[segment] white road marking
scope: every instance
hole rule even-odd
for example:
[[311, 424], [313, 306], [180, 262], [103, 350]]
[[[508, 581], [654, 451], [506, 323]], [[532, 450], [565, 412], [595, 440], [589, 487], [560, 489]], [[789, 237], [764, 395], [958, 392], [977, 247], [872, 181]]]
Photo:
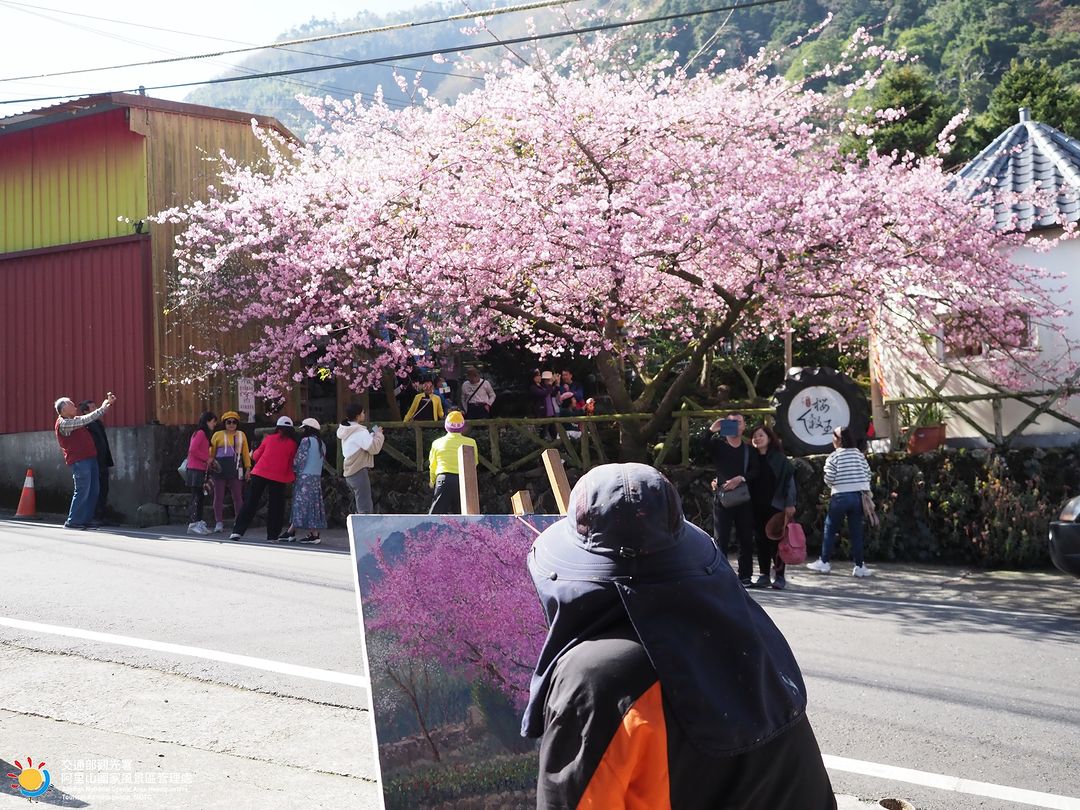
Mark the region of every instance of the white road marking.
[[1080, 810], [1080, 799], [939, 774], [829, 755], [822, 755], [827, 769], [886, 779], [971, 795], [999, 799], [1051, 810]]
[[4, 617], [0, 617], [0, 625], [29, 632], [50, 634], [185, 656], [233, 664], [260, 670], [350, 686], [369, 688], [371, 682], [365, 676], [292, 664], [260, 658], [189, 646], [136, 638], [112, 634], [27, 621]]

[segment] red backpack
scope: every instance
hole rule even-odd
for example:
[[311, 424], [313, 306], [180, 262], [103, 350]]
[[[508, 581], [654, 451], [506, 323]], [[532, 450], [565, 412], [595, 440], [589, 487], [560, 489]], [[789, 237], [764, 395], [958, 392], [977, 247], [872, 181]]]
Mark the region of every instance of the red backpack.
[[795, 522], [788, 522], [785, 527], [784, 534], [778, 546], [778, 552], [781, 559], [785, 564], [796, 565], [804, 563], [806, 559], [806, 537], [802, 526]]

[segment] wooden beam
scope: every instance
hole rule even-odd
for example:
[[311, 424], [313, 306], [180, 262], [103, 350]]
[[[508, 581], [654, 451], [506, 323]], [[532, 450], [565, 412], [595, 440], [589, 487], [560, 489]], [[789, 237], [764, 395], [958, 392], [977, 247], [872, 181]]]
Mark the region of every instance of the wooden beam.
[[477, 468], [476, 453], [472, 445], [462, 445], [458, 450], [459, 483], [460, 493], [461, 515], [480, 515], [480, 511], [477, 476]]
[[584, 469], [580, 457], [573, 446], [568, 434], [563, 424], [557, 424], [557, 433], [566, 451], [571, 463], [575, 466]]
[[511, 499], [512, 505], [512, 510], [514, 515], [521, 516], [534, 514], [534, 509], [530, 494], [528, 490], [521, 490], [513, 494]]
[[490, 455], [492, 464], [496, 470], [502, 466], [501, 459], [501, 450], [499, 442], [499, 430], [497, 425], [492, 424], [488, 426], [489, 432]]
[[679, 415], [682, 441], [682, 467], [689, 467], [691, 463], [690, 430], [689, 423], [689, 417], [684, 413]]
[[561, 457], [556, 449], [552, 448], [543, 452], [542, 456], [547, 473], [555, 498], [559, 514], [566, 516], [569, 504], [570, 488]]
[[417, 471], [423, 471], [425, 468], [425, 463], [424, 444], [422, 430], [419, 425], [414, 423], [412, 426], [414, 431], [415, 445], [415, 462]]

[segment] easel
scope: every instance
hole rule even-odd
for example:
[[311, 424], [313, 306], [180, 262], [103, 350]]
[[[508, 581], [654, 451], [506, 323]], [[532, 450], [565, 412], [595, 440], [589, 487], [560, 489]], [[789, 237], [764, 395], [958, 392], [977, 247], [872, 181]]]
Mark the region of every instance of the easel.
[[[481, 515], [479, 500], [476, 453], [471, 446], [463, 445], [458, 450], [459, 487], [461, 510], [462, 515]], [[559, 514], [566, 515], [569, 503], [570, 488], [561, 457], [555, 448], [549, 448], [542, 455], [549, 482], [552, 488]], [[519, 516], [533, 514], [533, 503], [528, 490], [522, 490], [513, 494], [511, 499], [513, 514]]]
[[[542, 455], [549, 482], [555, 497], [557, 507], [559, 514], [566, 515], [569, 503], [570, 488], [561, 457], [555, 448], [548, 448]], [[514, 514], [519, 516], [533, 514], [533, 506], [530, 494], [526, 489], [513, 494], [511, 501]]]

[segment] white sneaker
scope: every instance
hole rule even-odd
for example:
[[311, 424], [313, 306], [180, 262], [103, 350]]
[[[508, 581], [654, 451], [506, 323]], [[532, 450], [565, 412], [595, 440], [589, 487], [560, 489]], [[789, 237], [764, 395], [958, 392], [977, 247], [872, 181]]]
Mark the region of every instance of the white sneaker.
[[199, 522], [188, 523], [187, 532], [191, 534], [195, 534], [204, 535], [209, 533], [204, 521], [197, 521]]
[[821, 573], [831, 573], [831, 564], [818, 559], [817, 561], [807, 564], [805, 568]]
[[223, 522], [216, 522], [212, 533], [219, 533], [223, 531]]
[[864, 565], [860, 566], [856, 566], [853, 568], [852, 575], [856, 577], [869, 577], [873, 574], [872, 570]]

